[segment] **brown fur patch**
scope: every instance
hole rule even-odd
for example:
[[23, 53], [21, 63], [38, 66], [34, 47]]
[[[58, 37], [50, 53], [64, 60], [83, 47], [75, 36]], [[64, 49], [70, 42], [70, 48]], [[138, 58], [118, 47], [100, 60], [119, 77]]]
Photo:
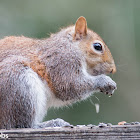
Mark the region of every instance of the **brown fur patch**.
[[42, 62], [41, 61], [38, 57], [39, 56], [33, 55], [35, 54], [30, 54], [30, 56], [31, 62], [23, 62], [24, 65], [29, 67], [33, 69], [33, 71], [37, 73], [41, 78], [47, 81], [48, 85], [53, 92], [55, 92], [55, 90], [54, 90], [52, 82], [48, 72], [47, 71], [45, 64]]

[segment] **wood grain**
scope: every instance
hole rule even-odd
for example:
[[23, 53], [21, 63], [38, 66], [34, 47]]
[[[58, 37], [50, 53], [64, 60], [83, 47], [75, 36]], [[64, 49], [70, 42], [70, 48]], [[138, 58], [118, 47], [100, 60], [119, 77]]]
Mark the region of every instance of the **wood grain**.
[[60, 140], [64, 140], [62, 139], [69, 140], [81, 140], [90, 139], [99, 140], [97, 139], [104, 140], [104, 139], [111, 140], [140, 140], [140, 125], [120, 125], [122, 126], [117, 125], [113, 125], [113, 126], [102, 127], [96, 126], [92, 128], [90, 127], [84, 126], [71, 128], [67, 127], [48, 128], [44, 129], [18, 129], [4, 130], [0, 130], [1, 135], [6, 134], [8, 134], [8, 139], [12, 140], [19, 139], [24, 140], [22, 139], [40, 140], [38, 139], [45, 140], [55, 140], [53, 139]]

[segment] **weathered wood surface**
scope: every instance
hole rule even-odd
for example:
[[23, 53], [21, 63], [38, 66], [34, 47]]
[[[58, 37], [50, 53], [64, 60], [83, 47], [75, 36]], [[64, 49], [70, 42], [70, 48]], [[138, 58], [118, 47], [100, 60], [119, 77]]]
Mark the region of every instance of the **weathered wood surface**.
[[87, 126], [70, 128], [66, 127], [60, 128], [56, 128], [38, 129], [20, 129], [4, 130], [0, 130], [0, 137], [5, 135], [8, 134], [8, 139], [12, 140], [19, 139], [25, 139], [40, 140], [38, 139], [45, 140], [64, 140], [62, 139], [69, 140], [76, 140], [78, 139], [83, 140], [88, 139], [101, 140], [105, 139], [108, 140], [140, 140], [140, 125], [121, 125], [123, 126], [116, 125], [112, 125], [114, 126], [100, 127], [96, 126], [92, 128]]

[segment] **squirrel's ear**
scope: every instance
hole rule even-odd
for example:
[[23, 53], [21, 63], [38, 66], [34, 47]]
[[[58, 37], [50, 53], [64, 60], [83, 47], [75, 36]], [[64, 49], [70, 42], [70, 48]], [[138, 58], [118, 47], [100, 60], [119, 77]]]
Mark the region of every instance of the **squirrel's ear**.
[[82, 38], [82, 37], [87, 35], [87, 24], [86, 19], [82, 16], [78, 18], [75, 25], [75, 29], [74, 38], [78, 40], [78, 39]]

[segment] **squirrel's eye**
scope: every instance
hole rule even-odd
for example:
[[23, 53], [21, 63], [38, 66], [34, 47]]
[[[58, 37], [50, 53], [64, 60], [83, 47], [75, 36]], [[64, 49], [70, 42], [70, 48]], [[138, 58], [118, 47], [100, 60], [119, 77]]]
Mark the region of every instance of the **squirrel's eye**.
[[98, 51], [102, 51], [102, 45], [99, 43], [94, 43], [93, 45], [94, 49]]

